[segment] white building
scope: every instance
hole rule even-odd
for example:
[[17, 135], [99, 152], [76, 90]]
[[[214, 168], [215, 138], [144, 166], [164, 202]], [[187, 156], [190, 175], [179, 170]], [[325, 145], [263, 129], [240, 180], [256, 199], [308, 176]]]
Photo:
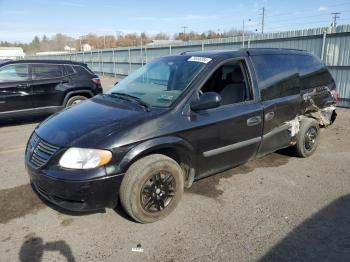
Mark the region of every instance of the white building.
[[21, 47], [0, 47], [0, 60], [7, 59], [15, 60], [16, 59], [22, 58], [26, 55]]
[[76, 48], [68, 46], [67, 44], [65, 47], [64, 45], [64, 50], [67, 51], [76, 51]]
[[91, 51], [92, 49], [91, 45], [87, 44], [83, 44], [82, 47], [82, 51], [86, 51], [84, 52], [88, 51]]

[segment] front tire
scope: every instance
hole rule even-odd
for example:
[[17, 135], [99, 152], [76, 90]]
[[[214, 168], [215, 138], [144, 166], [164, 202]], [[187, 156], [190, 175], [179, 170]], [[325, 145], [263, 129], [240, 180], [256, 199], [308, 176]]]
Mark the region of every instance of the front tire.
[[184, 180], [183, 171], [176, 161], [164, 155], [157, 154], [153, 154], [140, 159], [131, 165], [127, 171], [120, 188], [120, 200], [123, 207], [128, 214], [135, 220], [141, 223], [149, 223], [154, 222], [163, 218], [170, 214], [176, 207], [182, 198], [184, 187]]
[[315, 119], [309, 118], [305, 118], [301, 123], [300, 129], [298, 134], [297, 137], [297, 142], [295, 146], [295, 152], [297, 156], [305, 158], [310, 156], [315, 152], [318, 145], [319, 125], [319, 124]]

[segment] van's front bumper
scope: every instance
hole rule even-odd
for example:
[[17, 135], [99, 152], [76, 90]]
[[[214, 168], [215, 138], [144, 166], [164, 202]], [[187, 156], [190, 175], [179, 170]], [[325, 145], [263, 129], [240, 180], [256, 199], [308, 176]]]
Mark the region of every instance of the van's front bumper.
[[64, 209], [75, 211], [89, 211], [96, 210], [108, 207], [114, 208], [117, 204], [120, 184], [123, 178], [123, 174], [99, 177], [99, 178], [83, 180], [76, 180], [58, 179], [60, 178], [50, 176], [49, 170], [37, 170], [31, 167], [30, 164], [26, 163], [26, 168], [29, 175], [32, 186], [37, 193], [48, 201]]

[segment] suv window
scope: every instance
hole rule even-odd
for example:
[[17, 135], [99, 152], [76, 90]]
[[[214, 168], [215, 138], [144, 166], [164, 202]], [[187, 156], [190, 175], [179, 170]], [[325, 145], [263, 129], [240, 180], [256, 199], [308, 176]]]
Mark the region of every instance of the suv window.
[[201, 90], [202, 93], [209, 92], [215, 92], [221, 95], [221, 99], [222, 105], [226, 105], [231, 104], [238, 103], [250, 100], [250, 94], [242, 65], [242, 62], [230, 62], [225, 64], [215, 71], [204, 85]]
[[259, 87], [261, 94], [262, 100], [269, 100], [286, 96], [293, 95], [300, 93], [300, 84], [299, 77], [294, 55], [259, 55], [251, 57], [254, 64], [254, 66], [259, 82]]
[[45, 79], [61, 77], [63, 75], [62, 72], [62, 68], [60, 65], [42, 64], [35, 64], [33, 65], [32, 66], [32, 75], [33, 79]]
[[13, 65], [8, 65], [1, 68], [0, 69], [0, 82], [10, 82], [25, 81], [29, 80], [29, 68], [27, 64], [11, 64]]

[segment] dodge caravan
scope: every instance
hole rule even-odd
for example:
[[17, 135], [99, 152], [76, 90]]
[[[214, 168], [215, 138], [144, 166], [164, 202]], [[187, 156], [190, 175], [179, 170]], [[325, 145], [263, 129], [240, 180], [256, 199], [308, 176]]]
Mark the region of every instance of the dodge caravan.
[[335, 120], [336, 89], [334, 80], [324, 64], [316, 57], [304, 51], [281, 49], [243, 49], [236, 51], [188, 52], [154, 60], [128, 76], [107, 92], [54, 115], [39, 125], [31, 135], [25, 152], [25, 164], [35, 191], [52, 203], [70, 210], [91, 210], [116, 206], [119, 200], [123, 207], [132, 218], [142, 223], [154, 222], [168, 215], [178, 204], [186, 187], [190, 187], [194, 181], [234, 167], [255, 158], [283, 148], [293, 147], [297, 156], [308, 157], [314, 153], [319, 142], [319, 130], [328, 126]]

